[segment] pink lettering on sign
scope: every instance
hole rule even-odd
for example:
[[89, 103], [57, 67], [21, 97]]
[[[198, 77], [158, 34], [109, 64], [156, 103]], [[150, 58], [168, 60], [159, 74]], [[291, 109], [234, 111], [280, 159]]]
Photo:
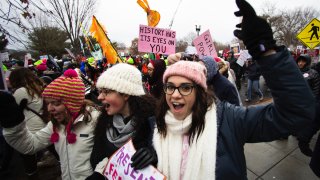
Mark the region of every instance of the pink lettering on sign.
[[171, 30], [152, 27], [147, 26], [143, 25], [140, 25], [139, 30], [138, 51], [141, 52], [167, 54], [171, 54], [175, 53], [176, 39], [176, 32]]
[[206, 31], [195, 39], [193, 42], [194, 46], [195, 45], [197, 52], [197, 53], [201, 59], [204, 56], [208, 56], [217, 57], [217, 53], [209, 30], [208, 30]]

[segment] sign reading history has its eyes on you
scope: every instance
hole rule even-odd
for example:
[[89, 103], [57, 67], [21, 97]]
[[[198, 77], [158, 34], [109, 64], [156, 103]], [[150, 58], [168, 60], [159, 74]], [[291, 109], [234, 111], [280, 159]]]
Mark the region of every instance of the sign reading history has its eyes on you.
[[173, 54], [175, 53], [176, 41], [176, 32], [168, 29], [166, 29], [151, 27], [143, 25], [140, 25], [139, 30], [138, 51], [141, 52], [152, 53], [167, 54]]

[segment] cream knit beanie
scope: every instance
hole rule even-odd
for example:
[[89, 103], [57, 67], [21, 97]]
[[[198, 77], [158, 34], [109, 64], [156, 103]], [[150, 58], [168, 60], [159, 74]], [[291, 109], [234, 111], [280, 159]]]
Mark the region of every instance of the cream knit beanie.
[[96, 86], [98, 88], [106, 88], [122, 93], [129, 95], [136, 96], [140, 96], [145, 94], [145, 93], [142, 82], [142, 75], [138, 69], [131, 65], [125, 63], [121, 63], [115, 65], [103, 72], [99, 78], [98, 78]]

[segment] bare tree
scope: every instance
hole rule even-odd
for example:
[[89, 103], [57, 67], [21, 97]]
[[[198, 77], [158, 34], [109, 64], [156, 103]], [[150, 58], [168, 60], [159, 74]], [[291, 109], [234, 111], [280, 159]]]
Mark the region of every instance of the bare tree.
[[302, 7], [294, 9], [295, 10], [275, 10], [274, 6], [270, 5], [265, 8], [262, 17], [266, 19], [270, 23], [274, 33], [274, 37], [277, 42], [277, 43], [285, 45], [289, 47], [290, 46], [296, 46], [300, 44], [296, 36], [302, 29], [309, 22], [315, 17], [319, 16], [320, 12], [316, 10], [313, 8], [308, 7], [302, 8]]
[[39, 0], [39, 3], [44, 6], [45, 4], [49, 4], [51, 7], [47, 8], [47, 12], [51, 13], [51, 17], [55, 20], [59, 27], [66, 31], [73, 47], [79, 47], [79, 40], [78, 40], [81, 30], [80, 24], [82, 23], [85, 27], [92, 16], [93, 15], [96, 2], [96, 0]]
[[[30, 31], [30, 23], [25, 23], [27, 22], [35, 17], [36, 17], [36, 11], [40, 11], [50, 18], [52, 18], [57, 26], [67, 32], [69, 38], [73, 47], [79, 47], [79, 41], [78, 39], [81, 31], [80, 24], [82, 23], [85, 28], [88, 22], [93, 14], [96, 2], [96, 0], [19, 0], [1, 0], [0, 3], [1, 8], [0, 13], [0, 19], [4, 20], [0, 22], [0, 30], [3, 30], [4, 33], [8, 35], [11, 40], [16, 41], [23, 43], [23, 42], [19, 36], [19, 34], [13, 32], [18, 31], [17, 29], [24, 31]], [[8, 28], [13, 26], [14, 24], [14, 28]]]
[[181, 39], [177, 41], [176, 44], [175, 52], [185, 52], [185, 51], [188, 46], [188, 42], [185, 41]]
[[129, 49], [130, 53], [130, 54], [134, 55], [138, 55], [139, 54], [138, 47], [138, 41], [139, 39], [138, 38], [134, 38], [131, 42], [130, 51]]
[[223, 50], [229, 48], [229, 45], [226, 43], [216, 42], [215, 40], [214, 44], [217, 52], [220, 50]]
[[22, 1], [14, 0], [4, 0], [0, 1], [0, 29], [6, 36], [7, 34], [8, 39], [14, 43], [17, 42], [21, 44], [25, 44], [24, 38], [20, 36], [27, 31], [29, 29], [27, 24], [26, 21], [33, 18], [35, 14], [30, 12], [29, 9], [30, 8], [28, 0], [20, 0]]
[[189, 44], [187, 45], [193, 45], [193, 40], [196, 39], [197, 36], [196, 33], [192, 32], [189, 32], [186, 36], [181, 39]]
[[116, 42], [112, 42], [113, 47], [118, 51], [121, 50], [125, 50], [126, 49], [126, 45], [124, 43], [118, 42], [114, 41]]

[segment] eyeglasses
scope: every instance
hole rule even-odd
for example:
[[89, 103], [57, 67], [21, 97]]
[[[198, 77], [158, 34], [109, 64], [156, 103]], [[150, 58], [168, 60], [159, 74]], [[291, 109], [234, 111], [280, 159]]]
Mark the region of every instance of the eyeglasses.
[[168, 83], [164, 85], [164, 92], [169, 95], [171, 95], [176, 91], [174, 90], [178, 89], [178, 91], [181, 95], [186, 96], [192, 93], [192, 91], [195, 86], [192, 84], [188, 83], [184, 83], [177, 87], [172, 84]]

